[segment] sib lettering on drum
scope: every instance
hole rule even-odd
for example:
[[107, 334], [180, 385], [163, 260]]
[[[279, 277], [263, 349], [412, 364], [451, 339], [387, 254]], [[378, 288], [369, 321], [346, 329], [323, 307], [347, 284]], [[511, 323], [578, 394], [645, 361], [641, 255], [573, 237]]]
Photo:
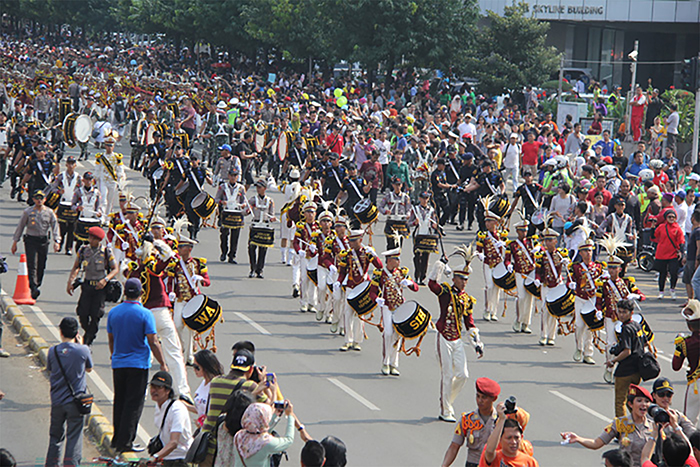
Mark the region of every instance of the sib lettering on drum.
[[419, 310], [415, 318], [409, 322], [409, 326], [414, 330], [418, 330], [425, 321], [427, 316], [426, 313], [421, 310]]

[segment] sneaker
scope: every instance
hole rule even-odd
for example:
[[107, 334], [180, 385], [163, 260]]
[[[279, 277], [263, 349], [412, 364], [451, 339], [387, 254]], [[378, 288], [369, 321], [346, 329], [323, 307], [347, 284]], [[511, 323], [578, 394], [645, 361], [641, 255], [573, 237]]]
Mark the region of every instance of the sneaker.
[[360, 344], [356, 343], [354, 343], [351, 345], [351, 349], [355, 351], [361, 351], [361, 347]]
[[345, 330], [344, 328], [340, 328], [339, 331], [339, 335], [341, 336], [345, 336]]
[[303, 305], [301, 306], [300, 307], [300, 312], [303, 313], [307, 312], [308, 309], [307, 306]]
[[383, 375], [389, 375], [390, 373], [390, 369], [389, 365], [382, 365], [381, 371]]
[[483, 316], [483, 320], [486, 321], [491, 321], [490, 313], [486, 312], [484, 312]]
[[676, 295], [676, 291], [675, 289], [671, 289], [671, 300], [674, 301], [675, 301], [677, 297]]
[[10, 353], [6, 351], [5, 350], [0, 348], [0, 358], [6, 358], [10, 357]]
[[228, 263], [232, 264], [236, 264], [236, 265], [238, 264], [235, 258], [231, 257], [228, 259]]
[[[316, 316], [316, 320], [318, 321], [322, 321], [323, 319], [323, 311], [321, 310], [315, 310]], [[309, 311], [313, 311], [313, 306], [312, 309]]]
[[593, 365], [595, 364], [595, 360], [591, 357], [589, 356], [585, 356], [583, 359], [583, 363], [591, 365]]
[[553, 339], [547, 339], [546, 344], [548, 346], [554, 346], [555, 344], [555, 340]]
[[493, 314], [493, 312], [490, 316], [490, 320], [493, 322], [497, 322], [499, 320], [497, 314]]
[[390, 374], [394, 376], [400, 376], [400, 373], [397, 367], [391, 366], [390, 367]]
[[330, 332], [334, 334], [338, 332], [338, 324], [336, 323], [332, 323], [330, 327]]
[[71, 249], [69, 249], [65, 251], [65, 255], [68, 256], [72, 256], [72, 254], [73, 254]]
[[660, 291], [658, 295], [658, 299], [660, 300], [664, 298], [664, 292], [662, 291]]
[[531, 328], [526, 324], [523, 324], [521, 328], [521, 331], [522, 333], [531, 334], [532, 332]]
[[342, 352], [345, 352], [351, 349], [353, 344], [347, 343], [345, 344], [338, 349]]
[[513, 322], [512, 328], [513, 332], [517, 333], [521, 332], [521, 325], [519, 322], [515, 321], [516, 322]]
[[134, 452], [142, 452], [146, 450], [146, 447], [138, 443], [133, 443], [130, 450]]
[[604, 374], [604, 381], [610, 384], [613, 384], [614, 381], [613, 376], [612, 369], [608, 368], [606, 368]]
[[263, 279], [264, 277], [262, 271], [257, 273], [256, 274], [256, 278]]
[[451, 415], [446, 415], [440, 414], [438, 418], [440, 419], [438, 420], [444, 421], [450, 423], [455, 423], [456, 421], [456, 419]]
[[543, 338], [540, 339], [538, 343], [539, 343], [540, 346], [545, 346], [547, 342], [547, 339], [543, 337]]
[[577, 349], [574, 353], [573, 356], [573, 360], [576, 362], [581, 362], [582, 360], [582, 353], [581, 351]]
[[462, 224], [460, 224], [456, 226], [456, 230], [459, 231], [463, 231], [464, 229], [464, 225]]

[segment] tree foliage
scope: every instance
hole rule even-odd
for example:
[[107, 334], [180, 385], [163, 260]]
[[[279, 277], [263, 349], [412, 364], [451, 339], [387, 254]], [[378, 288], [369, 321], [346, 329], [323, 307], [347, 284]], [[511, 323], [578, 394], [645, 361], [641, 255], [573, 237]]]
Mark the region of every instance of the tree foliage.
[[551, 74], [559, 68], [559, 55], [555, 48], [544, 45], [550, 24], [527, 16], [529, 8], [525, 1], [511, 6], [506, 6], [503, 17], [488, 11], [489, 25], [483, 30], [476, 44], [476, 54], [477, 60], [473, 62], [476, 77], [480, 80], [480, 91], [492, 94], [498, 94], [521, 88], [528, 85], [538, 86], [548, 80]]

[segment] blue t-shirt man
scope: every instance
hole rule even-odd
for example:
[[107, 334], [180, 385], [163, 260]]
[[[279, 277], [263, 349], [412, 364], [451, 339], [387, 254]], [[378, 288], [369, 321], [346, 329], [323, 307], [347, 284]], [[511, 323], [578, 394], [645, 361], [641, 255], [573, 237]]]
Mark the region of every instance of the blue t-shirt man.
[[107, 332], [113, 336], [112, 369], [129, 368], [150, 369], [150, 351], [147, 335], [157, 333], [155, 320], [151, 312], [138, 301], [125, 300], [122, 304], [115, 307], [108, 313]]

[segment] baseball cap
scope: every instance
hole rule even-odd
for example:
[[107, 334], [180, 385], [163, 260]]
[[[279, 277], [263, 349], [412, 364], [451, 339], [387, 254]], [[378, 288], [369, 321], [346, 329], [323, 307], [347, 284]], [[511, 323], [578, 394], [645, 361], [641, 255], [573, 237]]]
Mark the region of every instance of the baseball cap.
[[685, 191], [681, 190], [680, 190], [674, 194], [677, 196], [683, 199], [685, 199], [686, 195]]
[[76, 160], [74, 156], [68, 156], [66, 160], [67, 163], [75, 163], [76, 161]]
[[243, 371], [247, 371], [255, 362], [254, 356], [249, 350], [241, 349], [234, 355], [232, 364], [231, 365], [231, 369]]
[[125, 282], [124, 291], [125, 295], [134, 295], [142, 293], [142, 285], [139, 279], [135, 278], [130, 278]]
[[157, 371], [153, 376], [150, 383], [153, 386], [159, 386], [164, 387], [168, 389], [172, 389], [173, 384], [173, 380], [171, 375], [166, 371]]
[[231, 146], [229, 144], [225, 144], [223, 145], [218, 147], [218, 150], [225, 150], [231, 152], [232, 150]]

